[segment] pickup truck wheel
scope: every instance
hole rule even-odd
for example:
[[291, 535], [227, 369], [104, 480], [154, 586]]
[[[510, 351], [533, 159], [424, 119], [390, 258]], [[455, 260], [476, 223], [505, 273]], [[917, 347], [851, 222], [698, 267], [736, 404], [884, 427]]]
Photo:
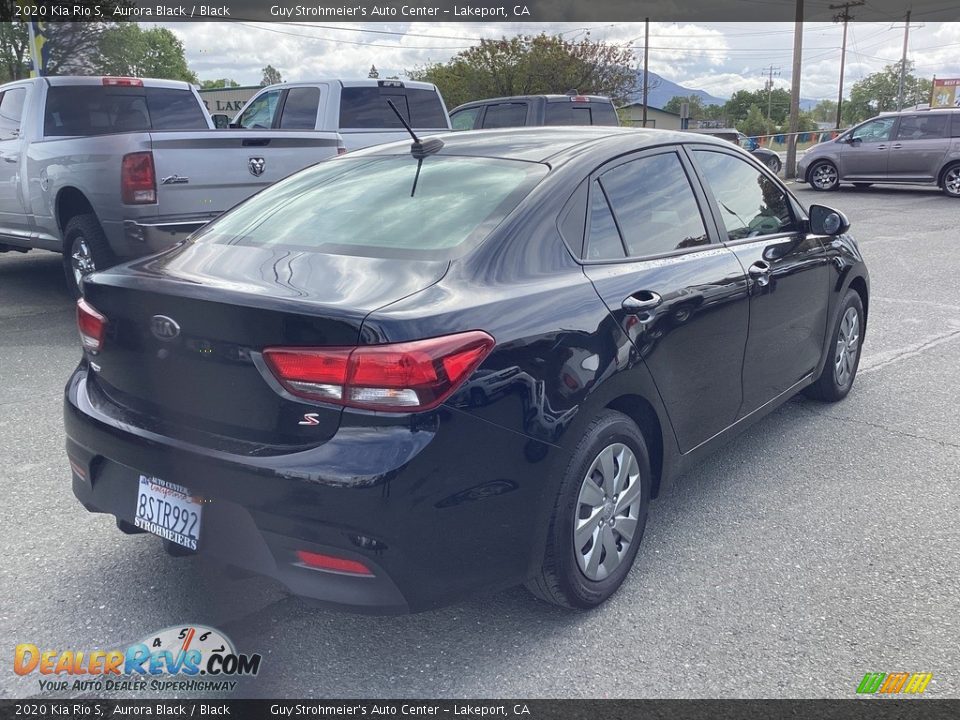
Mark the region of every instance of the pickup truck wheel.
[[63, 264], [68, 288], [74, 297], [81, 297], [81, 282], [83, 277], [97, 270], [107, 268], [115, 262], [103, 231], [95, 216], [89, 213], [72, 217], [67, 223], [64, 234], [64, 243]]

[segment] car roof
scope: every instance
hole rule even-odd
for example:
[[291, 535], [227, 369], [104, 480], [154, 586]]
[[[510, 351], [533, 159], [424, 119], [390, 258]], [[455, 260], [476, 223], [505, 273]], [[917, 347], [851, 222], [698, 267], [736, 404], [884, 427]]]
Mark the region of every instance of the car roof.
[[191, 85], [184, 81], [150, 78], [136, 78], [124, 76], [46, 76], [41, 79], [45, 81], [51, 86], [84, 86], [89, 85], [102, 86], [104, 77], [115, 77], [123, 79], [136, 79], [142, 81], [144, 87], [151, 87], [173, 89], [190, 89]]
[[531, 94], [526, 95], [504, 96], [471, 101], [462, 104], [454, 108], [451, 113], [464, 108], [488, 104], [522, 101], [534, 99], [543, 99], [549, 102], [573, 101], [573, 98], [584, 99], [588, 102], [608, 103], [612, 104], [612, 100], [605, 96], [582, 94], [571, 95], [567, 94]]
[[[445, 155], [465, 155], [542, 162], [550, 160], [552, 165], [563, 161], [560, 156], [571, 157], [578, 156], [583, 149], [611, 146], [626, 152], [664, 144], [697, 142], [727, 147], [729, 142], [708, 136], [677, 131], [606, 126], [558, 126], [554, 127], [528, 127], [501, 129], [453, 132], [430, 136], [442, 139], [445, 146], [436, 154]], [[411, 142], [407, 140], [369, 148], [346, 155], [398, 154], [408, 152]]]
[[361, 78], [320, 78], [322, 79], [304, 80], [275, 84], [263, 87], [262, 90], [295, 87], [310, 87], [323, 84], [339, 83], [341, 87], [377, 87], [381, 85], [436, 91], [436, 86], [432, 83], [420, 81], [387, 79]]

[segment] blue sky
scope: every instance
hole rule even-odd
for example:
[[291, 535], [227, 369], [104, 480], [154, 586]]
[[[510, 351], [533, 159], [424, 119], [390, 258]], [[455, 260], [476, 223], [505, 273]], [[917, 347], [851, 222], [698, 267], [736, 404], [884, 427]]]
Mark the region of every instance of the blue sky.
[[[634, 47], [639, 68], [643, 41], [643, 23], [595, 24], [555, 23], [219, 23], [159, 23], [173, 30], [184, 43], [188, 61], [201, 79], [229, 77], [243, 84], [259, 84], [261, 67], [269, 63], [280, 70], [285, 80], [305, 80], [329, 77], [364, 77], [372, 63], [384, 74], [399, 74], [425, 63], [444, 61], [482, 37], [491, 38], [543, 31], [578, 38], [589, 32], [592, 38]], [[790, 86], [793, 23], [651, 23], [650, 69], [685, 86], [707, 90], [714, 95], [728, 96], [739, 89], [762, 88], [770, 65], [779, 70], [774, 82], [785, 88]], [[816, 21], [805, 25], [801, 95], [806, 98], [836, 98], [842, 26]], [[898, 59], [902, 50], [903, 22], [863, 23], [850, 23], [845, 87]], [[917, 73], [927, 76], [960, 77], [960, 23], [912, 23], [909, 56], [917, 65]]]

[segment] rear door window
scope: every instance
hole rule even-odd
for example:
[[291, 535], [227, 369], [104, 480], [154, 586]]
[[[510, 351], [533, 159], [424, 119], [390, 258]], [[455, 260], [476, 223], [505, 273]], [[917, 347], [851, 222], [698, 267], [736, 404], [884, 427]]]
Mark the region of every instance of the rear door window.
[[526, 122], [527, 110], [527, 103], [499, 103], [487, 106], [483, 121], [482, 127], [486, 129], [500, 128], [519, 127], [524, 126]]
[[279, 127], [287, 129], [315, 130], [320, 98], [320, 90], [316, 87], [302, 87], [289, 89], [282, 108]]
[[948, 117], [944, 114], [902, 115], [896, 135], [896, 140], [916, 140], [939, 139], [947, 137], [948, 129]]
[[475, 126], [477, 118], [483, 106], [479, 107], [467, 108], [451, 115], [451, 126], [454, 131], [472, 130]]
[[56, 86], [48, 88], [44, 117], [44, 133], [45, 137], [68, 136], [90, 136], [110, 133], [157, 130], [208, 129], [207, 120], [199, 102], [190, 90], [170, 88], [115, 87], [90, 85]]
[[546, 103], [545, 116], [544, 121], [546, 125], [553, 126], [586, 125], [592, 125], [591, 108], [587, 103], [575, 103], [567, 101]]
[[17, 136], [20, 131], [26, 95], [26, 89], [22, 87], [17, 87], [8, 90], [0, 95], [0, 139], [10, 139]]

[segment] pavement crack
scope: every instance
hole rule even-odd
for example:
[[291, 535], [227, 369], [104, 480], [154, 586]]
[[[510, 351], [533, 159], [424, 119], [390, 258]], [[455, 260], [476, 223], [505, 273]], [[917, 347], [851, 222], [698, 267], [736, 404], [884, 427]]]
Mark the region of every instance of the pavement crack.
[[942, 447], [956, 449], [960, 450], [960, 444], [950, 442], [922, 435], [915, 434], [889, 427], [885, 425], [843, 415], [836, 415], [827, 413], [817, 412], [806, 408], [801, 404], [796, 404], [797, 409], [812, 417], [821, 418], [826, 418], [838, 422], [866, 426], [903, 437], [933, 443]]
[[960, 337], [960, 328], [951, 332], [936, 336], [927, 340], [907, 346], [898, 350], [887, 353], [881, 353], [861, 364], [859, 374], [868, 374], [886, 367], [901, 360], [917, 356], [930, 349]]

